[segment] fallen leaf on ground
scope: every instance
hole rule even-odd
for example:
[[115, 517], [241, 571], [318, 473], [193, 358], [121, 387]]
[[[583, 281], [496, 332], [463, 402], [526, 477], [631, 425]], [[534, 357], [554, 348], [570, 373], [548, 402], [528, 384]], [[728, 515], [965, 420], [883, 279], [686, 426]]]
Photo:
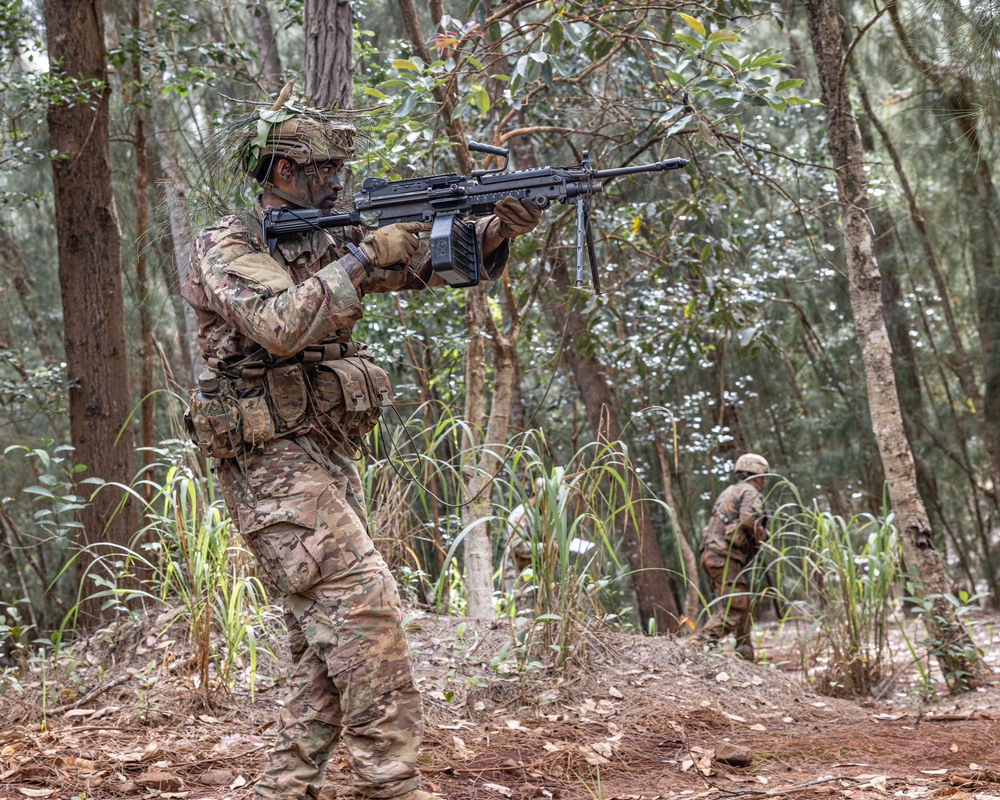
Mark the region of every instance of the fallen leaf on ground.
[[209, 786], [223, 786], [227, 785], [233, 781], [233, 773], [228, 770], [210, 769], [196, 778], [197, 782]]
[[19, 792], [25, 796], [34, 798], [47, 797], [53, 795], [55, 790], [46, 788], [45, 789], [19, 788]]
[[70, 771], [74, 771], [82, 773], [90, 773], [95, 771], [95, 762], [86, 759], [70, 757], [63, 757], [56, 760], [57, 767]]
[[484, 783], [484, 787], [501, 794], [507, 797], [512, 797], [513, 793], [511, 789], [505, 786], [497, 784], [489, 783]]

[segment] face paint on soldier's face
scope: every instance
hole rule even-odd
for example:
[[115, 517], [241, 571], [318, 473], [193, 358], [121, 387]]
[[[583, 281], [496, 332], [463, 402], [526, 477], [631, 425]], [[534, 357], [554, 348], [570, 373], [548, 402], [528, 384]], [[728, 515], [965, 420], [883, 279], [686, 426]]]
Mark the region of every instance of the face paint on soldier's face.
[[313, 207], [328, 210], [333, 208], [343, 188], [341, 174], [344, 164], [343, 160], [335, 159], [324, 163], [314, 165], [315, 170], [310, 177], [310, 191], [313, 202]]

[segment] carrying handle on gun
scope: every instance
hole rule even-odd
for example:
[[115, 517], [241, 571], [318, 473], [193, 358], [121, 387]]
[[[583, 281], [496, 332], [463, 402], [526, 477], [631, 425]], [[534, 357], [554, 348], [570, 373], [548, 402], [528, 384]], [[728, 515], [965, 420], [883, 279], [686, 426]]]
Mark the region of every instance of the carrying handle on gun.
[[484, 175], [495, 174], [501, 173], [506, 171], [509, 163], [509, 150], [502, 148], [477, 142], [472, 140], [468, 140], [468, 149], [473, 152], [478, 152], [491, 155], [495, 155], [503, 158], [503, 163], [500, 167], [487, 170], [475, 170], [470, 174], [474, 177], [480, 177]]

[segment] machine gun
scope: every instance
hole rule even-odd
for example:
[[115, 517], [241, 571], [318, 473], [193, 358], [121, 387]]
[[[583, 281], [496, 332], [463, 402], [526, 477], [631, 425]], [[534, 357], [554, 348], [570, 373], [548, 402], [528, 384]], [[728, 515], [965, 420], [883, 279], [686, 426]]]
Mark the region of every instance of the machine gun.
[[587, 150], [579, 166], [551, 167], [508, 172], [509, 150], [470, 141], [469, 150], [503, 157], [503, 166], [493, 169], [475, 170], [468, 176], [451, 173], [391, 181], [385, 178], [368, 178], [354, 196], [352, 209], [345, 213], [329, 213], [317, 209], [267, 208], [263, 215], [263, 234], [271, 253], [281, 236], [313, 230], [362, 224], [382, 226], [411, 221], [430, 223], [430, 253], [432, 269], [451, 286], [462, 287], [479, 284], [482, 259], [474, 223], [468, 219], [492, 214], [494, 203], [504, 197], [527, 198], [543, 210], [555, 202], [576, 203], [576, 287], [581, 287], [583, 280], [583, 254], [586, 247], [595, 292], [600, 292], [594, 241], [589, 216], [589, 201], [592, 196], [603, 191], [603, 182], [620, 176], [678, 169], [687, 165], [687, 159], [675, 158], [640, 166], [601, 170], [592, 169]]

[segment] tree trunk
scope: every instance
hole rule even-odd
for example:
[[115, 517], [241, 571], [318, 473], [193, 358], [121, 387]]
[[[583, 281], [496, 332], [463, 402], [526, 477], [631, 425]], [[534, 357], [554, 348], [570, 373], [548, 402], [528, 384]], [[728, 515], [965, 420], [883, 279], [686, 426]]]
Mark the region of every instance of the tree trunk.
[[805, 6], [829, 128], [828, 144], [836, 174], [841, 206], [841, 222], [847, 256], [851, 304], [866, 376], [870, 415], [907, 564], [915, 573], [920, 585], [916, 590], [932, 610], [923, 616], [930, 638], [940, 643], [934, 651], [950, 689], [961, 692], [982, 684], [990, 678], [985, 664], [978, 658], [968, 633], [945, 598], [948, 588], [942, 561], [934, 543], [926, 511], [918, 492], [912, 452], [904, 430], [892, 365], [892, 354], [881, 306], [881, 278], [875, 258], [867, 210], [869, 201], [860, 131], [852, 109], [845, 80], [843, 26], [836, 0], [806, 0]]
[[985, 375], [984, 405], [986, 417], [992, 428], [1000, 422], [1000, 279], [997, 274], [997, 239], [1000, 226], [1000, 199], [993, 181], [991, 168], [992, 158], [982, 144], [978, 121], [987, 117], [979, 112], [992, 101], [988, 95], [983, 103], [976, 100], [976, 78], [968, 71], [950, 60], [942, 64], [933, 63], [922, 57], [904, 28], [897, 0], [889, 0], [885, 6], [894, 29], [907, 56], [915, 67], [932, 82], [938, 91], [945, 109], [959, 128], [958, 143], [967, 149], [966, 163], [972, 165], [971, 184], [968, 195], [971, 200], [970, 213], [979, 216], [972, 228], [978, 228], [979, 235], [970, 239], [970, 261], [975, 278], [977, 317]]
[[305, 64], [307, 101], [315, 107], [327, 109], [349, 109], [353, 107], [352, 91], [353, 79], [353, 19], [352, 4], [348, 2], [323, 0], [305, 0], [304, 24], [306, 37], [306, 53]]
[[[149, 173], [147, 153], [146, 122], [146, 97], [131, 98], [135, 115], [133, 145], [135, 153], [136, 181], [136, 225], [137, 235], [135, 267], [140, 326], [140, 370], [141, 436], [142, 450], [140, 454], [143, 480], [150, 477], [147, 473], [153, 461], [155, 395], [153, 391], [153, 356], [155, 347], [150, 306], [150, 288], [147, 265], [147, 251], [149, 243], [148, 226], [148, 191]], [[143, 86], [141, 58], [136, 58], [133, 63], [133, 81], [137, 91]], [[141, 18], [138, 3], [134, 10], [133, 24], [139, 30]], [[148, 501], [152, 496], [152, 484], [143, 484], [144, 495]]]
[[[152, 72], [152, 110], [155, 124], [154, 135], [159, 151], [159, 165], [163, 178], [158, 182], [162, 187], [170, 221], [170, 236], [178, 286], [184, 286], [189, 272], [192, 233], [190, 227], [184, 179], [178, 147], [172, 130], [166, 119], [168, 108], [163, 96], [161, 72], [154, 68]], [[195, 386], [197, 375], [205, 365], [197, 342], [198, 326], [194, 308], [188, 303], [181, 301], [183, 321], [178, 327], [178, 345], [182, 351], [182, 361], [189, 373], [177, 377], [189, 387]], [[140, 30], [150, 43], [155, 42], [155, 32], [146, 0], [137, 0]]]
[[[464, 466], [463, 476], [466, 494], [462, 510], [463, 528], [466, 532], [463, 544], [463, 569], [467, 595], [467, 615], [472, 618], [493, 618], [492, 543], [487, 517], [492, 513], [490, 495], [493, 481], [501, 463], [495, 456], [505, 447], [509, 425], [514, 375], [514, 350], [520, 326], [518, 318], [513, 316], [506, 332], [501, 334], [488, 309], [486, 284], [466, 289], [466, 320], [469, 333], [469, 344], [466, 356], [466, 400], [465, 417], [469, 432], [463, 447], [469, 460]], [[440, 107], [445, 129], [453, 142], [460, 173], [469, 174], [473, 168], [460, 117], [452, 116], [457, 100], [444, 86], [436, 86], [432, 92]], [[398, 0], [405, 27], [414, 53], [428, 64], [431, 60], [412, 0]], [[479, 433], [485, 413], [485, 347], [482, 333], [488, 334], [494, 370], [494, 383], [488, 424], [484, 435]], [[435, 22], [440, 20], [444, 8], [438, 3], [431, 8]]]
[[270, 94], [276, 96], [282, 87], [283, 83], [281, 76], [282, 68], [280, 57], [275, 38], [268, 8], [264, 2], [247, 2], [247, 7], [251, 17], [257, 49], [261, 60], [260, 71], [266, 91]]
[[586, 319], [567, 302], [570, 291], [570, 280], [565, 261], [555, 257], [553, 264], [554, 294], [551, 305], [553, 326], [558, 336], [564, 332], [564, 353], [573, 373], [583, 400], [591, 430], [600, 447], [608, 447], [608, 454], [614, 456], [629, 496], [629, 502], [619, 501], [617, 507], [622, 509], [615, 522], [615, 532], [622, 534], [638, 600], [638, 610], [644, 626], [655, 620], [657, 632], [677, 632], [680, 617], [671, 587], [671, 582], [653, 525], [651, 515], [646, 513], [639, 484], [625, 463], [626, 456], [620, 445], [622, 431], [615, 402], [604, 365], [594, 356], [580, 351], [576, 344], [587, 335]]
[[[86, 101], [76, 97], [48, 108], [50, 146], [57, 154], [52, 163], [60, 280], [64, 318], [64, 342], [70, 388], [69, 397], [70, 426], [76, 461], [87, 466], [86, 475], [129, 485], [134, 477], [134, 440], [131, 426], [127, 422], [131, 407], [121, 261], [121, 235], [112, 188], [109, 149], [109, 92], [104, 54], [104, 32], [101, 0], [49, 0], [44, 7], [50, 69], [56, 81], [71, 80], [95, 87]], [[132, 506], [128, 499], [120, 510], [121, 493], [105, 488], [81, 514], [81, 545], [104, 541], [124, 546], [134, 532]], [[85, 602], [84, 615], [100, 617], [100, 601]], [[80, 559], [79, 571], [86, 569], [89, 559]], [[83, 586], [84, 597], [91, 587]], [[84, 486], [80, 494], [90, 494]]]
[[[477, 457], [482, 446], [484, 434], [482, 428], [485, 417], [485, 375], [486, 367], [484, 337], [475, 334], [470, 337], [465, 360], [465, 400], [464, 417], [467, 428], [463, 441], [463, 478], [466, 494], [463, 500], [461, 515], [463, 528], [466, 532], [463, 542], [463, 570], [467, 601], [467, 616], [474, 618], [492, 618], [492, 574], [489, 526], [485, 519], [489, 512], [488, 504], [483, 496], [483, 484]], [[474, 292], [482, 287], [473, 287], [466, 294], [466, 326], [469, 331], [481, 330], [485, 325], [485, 299], [477, 304], [474, 299]], [[488, 607], [484, 599], [487, 593], [491, 596]]]

